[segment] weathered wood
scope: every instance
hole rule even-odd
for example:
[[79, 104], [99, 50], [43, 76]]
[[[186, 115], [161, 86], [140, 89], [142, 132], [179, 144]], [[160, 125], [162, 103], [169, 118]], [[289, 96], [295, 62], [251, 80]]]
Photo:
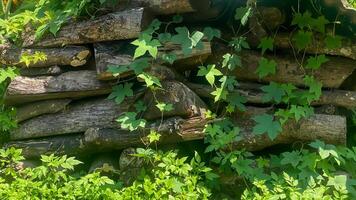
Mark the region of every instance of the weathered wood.
[[42, 114], [56, 113], [60, 111], [65, 109], [66, 107], [71, 101], [70, 99], [61, 99], [59, 100], [48, 100], [31, 103], [24, 105], [21, 106], [16, 108], [16, 120], [18, 123], [37, 116], [44, 115]]
[[272, 141], [266, 134], [260, 135], [256, 135], [251, 132], [255, 123], [250, 117], [268, 112], [269, 109], [252, 107], [248, 107], [247, 112], [234, 115], [234, 120], [241, 128], [240, 135], [243, 139], [233, 143], [234, 148], [241, 149], [243, 148], [249, 151], [255, 151], [278, 144], [290, 144], [298, 141], [305, 142], [309, 142], [318, 139], [331, 144], [342, 145], [346, 145], [346, 118], [342, 116], [332, 115], [316, 114], [307, 119], [303, 119], [298, 122], [291, 120], [285, 124], [281, 133]]
[[[113, 66], [126, 65], [130, 64], [133, 60], [134, 48], [126, 41], [116, 41], [118, 42], [102, 43], [98, 43], [94, 44], [96, 66], [98, 75], [98, 79], [103, 80], [107, 80], [116, 78], [109, 72], [107, 72], [108, 66]], [[204, 62], [211, 52], [210, 42], [203, 42], [203, 49], [193, 49], [192, 53], [188, 55], [184, 55], [179, 45], [171, 44], [167, 44], [164, 46], [159, 48], [158, 58], [162, 56], [163, 53], [170, 54], [175, 54], [177, 58], [174, 64], [178, 65], [177, 69], [181, 69], [184, 64], [188, 65], [197, 63], [193, 61], [197, 61], [200, 63]], [[133, 74], [132, 70], [131, 72], [125, 73], [120, 76], [122, 78]], [[169, 64], [162, 60], [158, 60], [158, 63], [165, 64]]]
[[[293, 56], [287, 55], [278, 55], [274, 56], [268, 55], [264, 55], [265, 58], [274, 60], [277, 64], [276, 73], [260, 79], [256, 71], [262, 56], [259, 52], [246, 50], [240, 53], [242, 67], [237, 67], [233, 74], [239, 79], [237, 80], [250, 81], [269, 82], [271, 81], [285, 83], [292, 83], [298, 86], [305, 86], [303, 79], [305, 75], [312, 75], [323, 84], [323, 87], [330, 88], [339, 88], [342, 83], [351, 75], [356, 68], [355, 61], [351, 59], [336, 57], [328, 57], [329, 61], [323, 64], [319, 70], [311, 71], [301, 67]], [[222, 60], [222, 56], [228, 51], [225, 46], [217, 45], [212, 49], [214, 50], [212, 56], [206, 61], [209, 63], [220, 63]]]
[[133, 154], [137, 154], [137, 152], [135, 148], [127, 148], [122, 151], [119, 162], [120, 174], [119, 180], [122, 181], [125, 186], [130, 186], [137, 178], [140, 174], [141, 170], [144, 166], [145, 165], [145, 161], [142, 157], [133, 156]]
[[[355, 41], [351, 39], [343, 38], [342, 40], [342, 44], [340, 48], [327, 48], [325, 45], [324, 38], [317, 37], [317, 38], [313, 40], [311, 44], [306, 48], [306, 52], [308, 53], [315, 54], [324, 54], [340, 56], [353, 59], [356, 60], [356, 41]], [[296, 46], [295, 45], [292, 39], [293, 35], [286, 33], [278, 33], [274, 38], [274, 44], [276, 48], [287, 49], [291, 49]], [[355, 61], [353, 65], [356, 65]]]
[[[60, 113], [43, 115], [26, 121], [20, 124], [18, 128], [11, 132], [10, 136], [11, 140], [17, 140], [42, 137], [83, 132], [92, 127], [101, 128], [118, 128], [120, 124], [115, 121], [121, 114], [128, 111], [133, 104], [135, 99], [142, 95], [138, 94], [119, 105], [118, 105], [113, 101], [105, 99], [99, 99], [79, 102], [71, 106], [67, 109]], [[150, 94], [148, 94], [144, 97], [144, 101], [151, 101], [146, 103], [148, 107], [146, 112], [141, 115], [148, 119], [161, 119], [161, 117], [178, 116], [186, 117], [201, 116], [203, 112], [207, 109], [206, 106], [198, 96], [182, 83], [171, 81], [162, 82], [163, 89], [170, 92], [170, 94], [158, 92], [156, 97], [158, 101], [173, 105], [173, 110], [166, 112], [163, 115], [159, 112], [155, 102], [150, 99]], [[166, 97], [158, 97], [162, 95]]]
[[97, 155], [93, 161], [91, 162], [89, 170], [88, 169], [89, 173], [96, 172], [100, 172], [101, 175], [111, 177], [111, 178], [117, 176], [119, 173], [119, 156], [120, 154], [118, 153], [115, 155], [107, 153], [105, 154], [101, 154]]
[[345, 15], [349, 17], [350, 21], [352, 24], [356, 24], [356, 9], [352, 7], [348, 1], [346, 0], [323, 0], [323, 1], [327, 6], [332, 7], [336, 7], [338, 11], [338, 14]]
[[34, 37], [28, 37], [24, 38], [24, 47], [33, 46], [42, 47], [59, 46], [71, 44], [76, 44], [93, 43], [102, 41], [106, 41], [127, 39], [136, 38], [139, 34], [151, 20], [152, 18], [146, 10], [142, 8], [137, 8], [108, 14], [97, 18], [92, 20], [84, 21], [66, 25], [62, 27], [56, 35], [56, 36], [51, 35], [47, 35], [37, 42], [34, 41]]
[[50, 76], [30, 77], [18, 76], [13, 80], [12, 80], [7, 89], [5, 97], [5, 102], [8, 104], [15, 104], [49, 99], [68, 98], [77, 98], [91, 96], [96, 96], [110, 93], [112, 88], [112, 84], [107, 82], [102, 82], [96, 79], [96, 72], [87, 70], [81, 70], [79, 71], [72, 71], [64, 73], [58, 76]]
[[[324, 90], [319, 100], [312, 102], [312, 105], [331, 105], [343, 107], [352, 109], [356, 107], [356, 92], [352, 91], [338, 90]], [[237, 90], [238, 93], [245, 97], [248, 102], [250, 103], [263, 104], [268, 102], [263, 101], [263, 97], [264, 93], [259, 89], [264, 85], [253, 83], [239, 83], [239, 87]], [[214, 97], [211, 93], [215, 90], [208, 85], [202, 84], [188, 83], [184, 83], [192, 90], [201, 97], [214, 98]]]
[[124, 0], [118, 2], [118, 5], [115, 5], [116, 9], [122, 10], [130, 8], [141, 7], [149, 8], [151, 10], [156, 14], [163, 15], [181, 13], [193, 12], [194, 10], [191, 4], [191, 0], [153, 0], [155, 1], [149, 0]]
[[[23, 49], [4, 46], [0, 46], [0, 62], [5, 65], [15, 65], [20, 67], [47, 67], [55, 65], [67, 65], [75, 67], [81, 66], [87, 63], [87, 62], [90, 57], [91, 53], [89, 48], [81, 46], [69, 46], [61, 48], [52, 48], [44, 49], [46, 48], [34, 49]], [[44, 53], [47, 57], [45, 61], [40, 61], [36, 63], [31, 62], [29, 66], [26, 66], [25, 62], [20, 62], [22, 55], [32, 55], [37, 52]]]
[[32, 77], [35, 76], [53, 76], [58, 75], [64, 72], [62, 68], [58, 66], [52, 66], [50, 67], [32, 68], [20, 68], [19, 70], [19, 74], [22, 76]]

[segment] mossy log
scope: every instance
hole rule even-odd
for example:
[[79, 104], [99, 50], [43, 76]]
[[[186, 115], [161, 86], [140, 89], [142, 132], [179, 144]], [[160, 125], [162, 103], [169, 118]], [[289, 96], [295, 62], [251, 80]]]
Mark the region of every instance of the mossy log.
[[[343, 107], [353, 109], [351, 108], [356, 108], [356, 92], [352, 91], [338, 90], [323, 90], [320, 99], [311, 103], [313, 105], [331, 105]], [[260, 104], [271, 103], [269, 102], [265, 102], [263, 99], [264, 92], [259, 89], [264, 85], [253, 83], [244, 83], [240, 82], [237, 90], [236, 91], [243, 96], [244, 96], [249, 103]], [[205, 84], [185, 83], [192, 90], [201, 97], [214, 98], [214, 97], [211, 93], [215, 90], [209, 86]]]
[[57, 76], [50, 76], [30, 77], [18, 76], [13, 80], [12, 80], [7, 89], [5, 96], [5, 100], [6, 104], [16, 104], [36, 101], [41, 100], [53, 99], [66, 98], [78, 98], [92, 96], [97, 96], [110, 93], [112, 89], [112, 84], [108, 82], [102, 82], [96, 79], [96, 72], [88, 70], [81, 70], [79, 71], [72, 71], [66, 72]]
[[[23, 49], [4, 46], [0, 46], [0, 62], [5, 65], [14, 65], [19, 67], [49, 67], [55, 65], [66, 65], [76, 67], [81, 66], [86, 64], [91, 55], [89, 48], [81, 46], [69, 46], [61, 48], [52, 48], [44, 49], [46, 48], [30, 49]], [[31, 62], [28, 66], [23, 62], [20, 61], [22, 55], [32, 55], [36, 52], [40, 52], [45, 54], [47, 58], [43, 61], [40, 61], [36, 63]]]
[[[238, 80], [249, 81], [255, 81], [267, 83], [271, 81], [283, 83], [291, 83], [300, 86], [305, 86], [303, 79], [306, 75], [313, 75], [316, 79], [322, 83], [324, 88], [339, 88], [346, 79], [351, 76], [356, 67], [354, 60], [340, 57], [328, 57], [329, 61], [323, 64], [320, 69], [313, 71], [302, 68], [293, 56], [287, 55], [278, 55], [274, 56], [268, 55], [264, 55], [265, 58], [274, 60], [277, 64], [276, 70], [275, 74], [260, 78], [256, 72], [262, 57], [261, 53], [254, 51], [248, 51], [246, 50], [240, 53], [242, 67], [237, 67], [235, 71], [231, 74], [236, 76]], [[213, 52], [212, 56], [207, 60], [207, 63], [214, 63], [218, 64], [222, 61], [222, 57], [228, 50], [220, 45], [217, 45]]]
[[[126, 65], [130, 64], [133, 60], [134, 48], [126, 41], [119, 41], [115, 42], [105, 43], [100, 43], [94, 44], [96, 67], [98, 75], [98, 79], [103, 80], [107, 80], [116, 78], [109, 72], [107, 72], [108, 66], [113, 66]], [[165, 54], [172, 54], [176, 55], [176, 60], [173, 65], [179, 66], [176, 69], [180, 69], [185, 65], [192, 65], [201, 63], [205, 61], [207, 57], [211, 54], [210, 42], [203, 42], [203, 49], [193, 49], [192, 53], [188, 55], [184, 55], [179, 45], [171, 44], [167, 44], [163, 47], [159, 47], [158, 58]], [[127, 77], [125, 76], [133, 75], [132, 71], [128, 72], [120, 75], [120, 78]], [[163, 64], [169, 64], [162, 60], [158, 60], [158, 63]]]
[[[133, 104], [135, 99], [139, 98], [142, 95], [138, 94], [137, 95], [124, 101], [122, 104], [118, 105], [113, 101], [105, 99], [100, 99], [78, 102], [75, 104], [70, 106], [64, 111], [59, 113], [43, 115], [26, 121], [20, 124], [18, 128], [11, 132], [10, 136], [11, 140], [18, 140], [66, 134], [83, 132], [92, 127], [101, 128], [119, 128], [119, 124], [115, 120], [122, 114], [129, 111]], [[166, 112], [162, 115], [159, 111], [150, 93], [147, 93], [143, 99], [148, 108], [146, 112], [141, 115], [148, 119], [161, 119], [161, 117], [176, 116], [188, 117], [201, 116], [207, 109], [205, 104], [198, 96], [182, 83], [171, 81], [163, 82], [162, 81], [163, 91], [158, 92], [156, 97], [158, 101], [173, 104], [173, 110]]]
[[31, 68], [20, 68], [19, 70], [19, 74], [22, 76], [32, 77], [37, 76], [53, 76], [58, 75], [62, 73], [64, 73], [64, 71], [61, 67], [57, 66], [51, 66], [49, 67]]
[[21, 105], [21, 106], [16, 108], [16, 120], [18, 123], [32, 118], [38, 116], [45, 114], [54, 113], [56, 113], [60, 111], [65, 109], [66, 107], [71, 101], [70, 99], [56, 99], [54, 100], [48, 100], [31, 103], [25, 105]]
[[92, 43], [106, 41], [129, 39], [136, 38], [145, 27], [149, 24], [153, 17], [143, 8], [136, 8], [108, 14], [91, 20], [83, 21], [63, 26], [55, 36], [49, 34], [43, 37], [40, 41], [36, 42], [34, 41], [34, 37], [30, 37], [27, 35], [24, 39], [24, 46], [48, 47], [68, 45], [69, 44], [79, 44]]
[[[356, 60], [356, 41], [351, 39], [345, 38], [342, 39], [341, 47], [339, 48], [327, 48], [325, 44], [324, 38], [316, 37], [312, 42], [306, 49], [306, 52], [312, 54], [324, 54], [338, 56], [342, 56], [348, 58], [350, 58]], [[292, 39], [293, 35], [294, 34], [284, 33], [278, 33], [274, 38], [274, 44], [276, 48], [287, 49], [291, 49], [296, 46], [295, 45]], [[356, 65], [356, 62], [354, 62], [354, 65]]]

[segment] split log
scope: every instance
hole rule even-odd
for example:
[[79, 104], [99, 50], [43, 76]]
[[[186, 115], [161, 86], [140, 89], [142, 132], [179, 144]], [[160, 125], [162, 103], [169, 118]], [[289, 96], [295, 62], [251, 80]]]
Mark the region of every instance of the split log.
[[[348, 58], [350, 58], [356, 60], [356, 41], [349, 39], [343, 38], [342, 40], [342, 44], [340, 48], [327, 48], [325, 45], [324, 38], [316, 38], [306, 49], [307, 54], [308, 53], [315, 54], [325, 54], [338, 56], [342, 56]], [[275, 36], [274, 40], [274, 44], [276, 48], [287, 49], [291, 49], [296, 46], [294, 45], [292, 41], [293, 36], [287, 33], [280, 33]], [[356, 65], [354, 61], [354, 65]]]
[[20, 68], [19, 70], [19, 74], [22, 76], [32, 77], [35, 76], [53, 76], [58, 75], [64, 72], [63, 71], [59, 66], [52, 66], [50, 67], [32, 68]]
[[[133, 60], [134, 48], [126, 41], [119, 41], [115, 42], [105, 43], [100, 43], [94, 44], [96, 66], [98, 75], [98, 79], [105, 80], [114, 79], [112, 73], [107, 72], [108, 66], [113, 66], [126, 65], [130, 64]], [[203, 42], [203, 49], [193, 49], [192, 53], [188, 55], [184, 55], [179, 45], [171, 44], [167, 44], [163, 47], [159, 47], [158, 57], [161, 57], [163, 53], [170, 54], [174, 54], [177, 58], [174, 64], [180, 67], [176, 69], [182, 68], [182, 65], [192, 65], [204, 62], [211, 52], [210, 42]], [[121, 78], [126, 76], [133, 75], [133, 71], [125, 73], [120, 76]], [[159, 60], [158, 63], [165, 64], [169, 64], [162, 60]]]
[[[1, 46], [0, 49], [1, 51], [0, 56], [0, 60], [2, 64], [7, 65], [15, 65], [20, 67], [47, 67], [55, 65], [69, 65], [75, 67], [81, 66], [87, 63], [87, 62], [90, 57], [90, 51], [87, 47], [79, 46], [69, 46], [61, 48], [51, 48], [47, 49], [43, 48], [39, 49], [29, 49], [9, 48]], [[26, 54], [28, 55], [32, 55], [36, 52], [44, 53], [47, 57], [45, 61], [40, 61], [36, 63], [32, 63], [28, 66], [23, 62], [20, 62], [21, 57]]]
[[[343, 107], [351, 109], [356, 107], [356, 92], [352, 91], [338, 90], [324, 90], [319, 100], [312, 102], [312, 105], [331, 105]], [[264, 93], [259, 89], [264, 85], [252, 83], [240, 83], [239, 87], [236, 92], [237, 92], [246, 98], [247, 102], [252, 103], [259, 104], [270, 103], [263, 101], [263, 97]], [[211, 94], [214, 90], [208, 85], [191, 83], [184, 83], [192, 90], [201, 97], [214, 98]]]
[[182, 13], [193, 12], [194, 10], [193, 6], [191, 4], [191, 0], [160, 0], [156, 1], [148, 0], [124, 0], [118, 2], [118, 5], [115, 5], [116, 9], [123, 10], [130, 8], [141, 7], [149, 8], [151, 10], [156, 14], [163, 15], [175, 14], [178, 13], [178, 14]]
[[[291, 83], [300, 86], [304, 86], [304, 82], [303, 79], [305, 75], [314, 75], [315, 78], [323, 84], [323, 87], [330, 88], [339, 88], [344, 81], [346, 79], [351, 75], [356, 68], [355, 61], [350, 59], [338, 57], [328, 57], [329, 61], [323, 64], [320, 69], [313, 72], [303, 68], [297, 63], [295, 58], [289, 55], [277, 56], [271, 56], [265, 55], [264, 57], [268, 59], [273, 59], [277, 64], [276, 73], [260, 79], [258, 75], [254, 72], [258, 69], [259, 62], [262, 57], [259, 52], [245, 50], [240, 54], [242, 63], [242, 67], [238, 67], [233, 73], [239, 80], [248, 81], [270, 82], [271, 81], [285, 83]], [[211, 63], [219, 63], [222, 61], [222, 57], [227, 51], [225, 47], [218, 47], [214, 48], [213, 56], [206, 62]], [[333, 73], [333, 77], [329, 75]]]
[[133, 154], [137, 154], [137, 152], [135, 148], [127, 148], [129, 149], [124, 149], [120, 156], [119, 164], [120, 172], [120, 181], [122, 181], [125, 186], [130, 186], [136, 180], [145, 164], [144, 159], [136, 156], [133, 156]]
[[[11, 146], [23, 149], [25, 157], [37, 157], [43, 154], [49, 154], [53, 152], [61, 154], [80, 154], [94, 152], [104, 152], [136, 146], [142, 146], [147, 140], [147, 136], [152, 128], [162, 135], [159, 144], [203, 139], [204, 135], [203, 130], [208, 121], [199, 117], [184, 119], [177, 117], [151, 124], [148, 128], [131, 132], [124, 130], [108, 128], [91, 128], [86, 131], [84, 135], [52, 137], [48, 138], [24, 141], [14, 141], [7, 144], [8, 147]], [[268, 109], [260, 108], [248, 107], [247, 112], [234, 115], [233, 120], [241, 129], [239, 135], [243, 139], [233, 144], [234, 148], [239, 149], [246, 149], [249, 151], [255, 151], [278, 144], [288, 144], [300, 141], [305, 142], [309, 142], [318, 139], [322, 140], [328, 143], [337, 145], [346, 143], [346, 121], [345, 117], [333, 115], [316, 114], [307, 119], [303, 119], [298, 122], [292, 121], [287, 122], [283, 128], [283, 131], [279, 134], [275, 140], [271, 141], [267, 135], [256, 135], [252, 133], [255, 122], [250, 118], [256, 115], [268, 112]]]
[[33, 103], [30, 103], [16, 108], [16, 120], [18, 123], [37, 116], [44, 115], [42, 114], [56, 113], [60, 111], [65, 109], [66, 107], [71, 101], [70, 99], [62, 99], [60, 100], [49, 100], [41, 101]]
[[34, 41], [34, 37], [28, 37], [24, 38], [24, 46], [28, 47], [29, 46], [45, 47], [56, 46], [61, 46], [71, 44], [77, 44], [94, 43], [96, 42], [107, 41], [129, 39], [135, 38], [139, 36], [139, 34], [151, 20], [152, 18], [146, 10], [142, 8], [137, 8], [108, 14], [97, 18], [96, 19], [70, 24], [63, 26], [55, 36], [51, 35], [47, 35], [39, 41], [37, 42]]
[[110, 93], [112, 89], [112, 83], [102, 82], [96, 79], [96, 72], [87, 70], [81, 70], [79, 71], [72, 71], [64, 73], [58, 76], [51, 76], [29, 77], [17, 76], [9, 85], [6, 92], [5, 99], [6, 104], [14, 104], [37, 101], [42, 100], [64, 98], [78, 98], [92, 96], [96, 96]]
[[[138, 94], [135, 97], [129, 98], [118, 106], [114, 101], [104, 99], [92, 100], [77, 103], [60, 113], [43, 115], [26, 121], [20, 124], [18, 128], [11, 132], [10, 137], [11, 140], [18, 140], [66, 134], [84, 132], [88, 129], [93, 127], [100, 128], [119, 128], [119, 124], [115, 120], [123, 113], [129, 111], [135, 100], [142, 95]], [[170, 81], [162, 82], [163, 89], [170, 92], [170, 94], [158, 92], [157, 95], [157, 100], [169, 104], [169, 103], [173, 105], [173, 110], [166, 112], [163, 115], [159, 112], [155, 102], [152, 102], [149, 94], [147, 94], [144, 100], [151, 101], [150, 103], [146, 103], [148, 106], [147, 111], [142, 115], [147, 119], [161, 119], [161, 117], [178, 116], [187, 117], [200, 116], [207, 110], [206, 106], [198, 96], [182, 83]], [[165, 97], [160, 97], [158, 96], [165, 95]]]

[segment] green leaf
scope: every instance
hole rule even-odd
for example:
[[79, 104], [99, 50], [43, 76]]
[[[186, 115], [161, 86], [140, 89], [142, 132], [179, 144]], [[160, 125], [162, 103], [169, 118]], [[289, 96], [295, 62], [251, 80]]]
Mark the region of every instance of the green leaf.
[[323, 54], [324, 55], [320, 55], [313, 57], [309, 57], [307, 61], [306, 68], [316, 70], [320, 68], [320, 66], [330, 60]]
[[283, 165], [290, 164], [294, 167], [296, 167], [299, 163], [303, 161], [303, 160], [302, 156], [301, 156], [299, 151], [294, 151], [290, 152], [286, 152], [282, 153], [283, 160], [282, 158], [281, 163]]
[[147, 107], [142, 100], [140, 100], [136, 102], [135, 105], [134, 105], [137, 112], [143, 112], [147, 110]]
[[279, 122], [273, 120], [273, 116], [272, 115], [264, 114], [262, 115], [260, 115], [253, 117], [253, 119], [257, 124], [253, 129], [253, 133], [259, 135], [263, 135], [261, 134], [267, 133], [270, 139], [273, 140], [277, 137], [277, 136], [282, 130], [282, 128]]
[[313, 20], [312, 16], [311, 18], [311, 13], [307, 11], [302, 14], [298, 12], [293, 15], [293, 19], [291, 24], [294, 25], [298, 25], [298, 26], [300, 29], [307, 28], [312, 24], [310, 24]]
[[209, 27], [205, 27], [203, 31], [204, 35], [207, 37], [208, 41], [211, 41], [214, 37], [219, 38], [221, 37], [221, 33], [220, 30], [213, 28]]
[[112, 92], [109, 96], [108, 99], [114, 99], [117, 104], [119, 104], [123, 102], [126, 96], [127, 97], [133, 96], [133, 92], [132, 88], [133, 84], [131, 83], [124, 83], [126, 84], [121, 84], [113, 87]]
[[119, 122], [122, 129], [127, 129], [131, 131], [137, 130], [139, 127], [144, 128], [146, 124], [146, 121], [143, 119], [136, 119], [137, 113], [133, 112], [127, 112], [123, 114], [115, 121]]
[[234, 54], [230, 54], [228, 53], [224, 55], [223, 58], [222, 66], [223, 68], [227, 67], [230, 71], [234, 70], [237, 67], [241, 67], [241, 61], [240, 57]]
[[227, 96], [228, 93], [226, 89], [224, 88], [219, 88], [217, 87], [214, 91], [210, 93], [210, 94], [214, 96], [214, 102], [216, 102], [220, 100], [225, 100]]
[[147, 136], [149, 140], [150, 143], [157, 142], [160, 140], [161, 135], [157, 132], [153, 130], [151, 130], [149, 135]]
[[294, 115], [294, 117], [297, 122], [303, 117], [309, 117], [313, 112], [313, 108], [308, 106], [304, 106], [292, 105], [290, 110], [289, 112]]
[[161, 58], [162, 58], [162, 60], [169, 63], [169, 64], [173, 64], [177, 58], [176, 54], [172, 53], [166, 54], [164, 53]]
[[265, 93], [262, 98], [264, 102], [269, 102], [273, 100], [274, 102], [279, 103], [282, 101], [282, 97], [285, 95], [285, 91], [280, 86], [280, 85], [274, 82], [272, 82], [267, 86], [265, 86], [261, 87], [261, 90]]
[[158, 40], [163, 43], [166, 43], [170, 41], [172, 37], [173, 36], [169, 33], [162, 33], [158, 35]]
[[259, 48], [263, 49], [262, 50], [262, 55], [264, 54], [267, 49], [270, 49], [268, 50], [273, 51], [273, 47], [274, 39], [270, 37], [265, 37], [263, 38], [262, 38], [258, 47]]
[[17, 68], [15, 67], [8, 67], [6, 68], [0, 68], [0, 84], [4, 82], [4, 81], [8, 79], [13, 80], [17, 75], [19, 73]]
[[224, 75], [219, 70], [215, 68], [217, 66], [213, 65], [208, 65], [207, 67], [201, 66], [200, 65], [199, 70], [197, 76], [205, 76], [206, 80], [208, 81], [211, 86], [213, 86], [215, 82], [215, 76], [219, 76]]
[[172, 37], [171, 41], [176, 44], [180, 44], [184, 55], [188, 55], [191, 54], [193, 48], [197, 46], [200, 42], [204, 35], [202, 32], [196, 31], [191, 37], [189, 31], [186, 27], [178, 27], [174, 29], [177, 33], [176, 35], [172, 36]]
[[309, 87], [309, 93], [313, 95], [314, 96], [310, 96], [310, 98], [308, 100], [309, 104], [310, 103], [315, 100], [318, 100], [320, 97], [322, 93], [322, 84], [314, 79], [314, 77], [310, 76], [305, 76], [303, 80], [305, 84]]
[[259, 62], [259, 65], [255, 72], [255, 73], [259, 75], [259, 78], [262, 78], [267, 76], [271, 74], [275, 74], [276, 72], [277, 63], [273, 60], [269, 60], [263, 57], [262, 57]]
[[250, 49], [250, 47], [246, 40], [246, 37], [236, 37], [232, 39], [233, 40], [229, 42], [229, 46], [233, 47], [234, 48], [236, 52], [240, 52], [243, 48], [248, 49]]
[[176, 15], [172, 17], [172, 22], [175, 23], [179, 23], [183, 22], [183, 17], [180, 15]]
[[336, 49], [341, 48], [342, 44], [342, 37], [337, 35], [333, 36], [334, 35], [327, 35], [325, 39], [325, 44], [327, 48], [332, 49]]
[[143, 79], [145, 81], [146, 85], [146, 87], [147, 87], [151, 88], [156, 86], [161, 87], [162, 87], [162, 86], [159, 79], [156, 77], [147, 73], [144, 72], [140, 74], [136, 77]]
[[238, 82], [236, 81], [236, 77], [234, 76], [224, 76], [218, 81], [222, 83], [221, 86], [222, 88], [226, 88], [230, 91], [233, 91], [236, 85], [237, 86], [238, 86]]
[[235, 11], [235, 20], [240, 20], [242, 25], [244, 26], [247, 22], [249, 17], [250, 17], [252, 9], [249, 7], [238, 7]]
[[168, 112], [173, 110], [173, 104], [167, 104], [163, 102], [158, 102], [156, 105], [157, 108], [162, 112]]
[[325, 33], [325, 27], [327, 23], [328, 25], [329, 21], [326, 19], [325, 18], [322, 14], [322, 16], [320, 16], [316, 19], [313, 19], [311, 22], [312, 26], [314, 30], [319, 32], [321, 33]]
[[243, 96], [236, 92], [229, 94], [227, 100], [228, 104], [227, 109], [228, 112], [233, 112], [237, 109], [241, 111], [246, 111], [246, 108], [244, 104], [247, 102], [247, 99]]
[[158, 57], [157, 56], [158, 51], [158, 47], [162, 45], [161, 44], [157, 39], [152, 39], [152, 36], [148, 34], [144, 33], [143, 32], [140, 37], [132, 42], [130, 43], [132, 44], [136, 46], [138, 46], [137, 47], [134, 54], [134, 59], [135, 59], [142, 56], [146, 54], [146, 52], [150, 52], [148, 53], [154, 58]]
[[332, 186], [334, 186], [336, 188], [346, 188], [347, 186], [347, 179], [348, 179], [346, 175], [337, 175], [333, 177], [329, 177], [329, 179], [327, 183], [327, 185]]
[[192, 45], [192, 47], [198, 46], [197, 45], [201, 40], [204, 36], [204, 33], [203, 33], [199, 31], [195, 31], [191, 37]]
[[305, 48], [309, 45], [310, 45], [312, 41], [312, 37], [313, 33], [312, 32], [299, 30], [293, 37], [293, 41], [294, 41], [297, 48], [298, 49], [300, 50]]

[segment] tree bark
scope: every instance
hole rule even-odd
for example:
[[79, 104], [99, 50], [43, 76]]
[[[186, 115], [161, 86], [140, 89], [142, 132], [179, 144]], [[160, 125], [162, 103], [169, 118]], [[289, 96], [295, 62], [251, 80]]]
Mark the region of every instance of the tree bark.
[[32, 68], [20, 68], [19, 70], [19, 74], [22, 76], [32, 77], [37, 76], [53, 76], [58, 75], [64, 72], [62, 68], [58, 66], [52, 66], [50, 67]]
[[47, 35], [39, 41], [35, 42], [33, 37], [24, 38], [24, 46], [28, 47], [31, 46], [42, 47], [46, 47], [61, 46], [71, 44], [79, 44], [92, 43], [104, 41], [120, 40], [127, 39], [136, 38], [146, 25], [150, 22], [152, 18], [148, 12], [142, 8], [137, 8], [119, 12], [111, 13], [97, 18], [92, 20], [84, 21], [66, 25], [61, 28], [59, 32], [55, 36], [51, 35]]
[[352, 7], [353, 6], [349, 4], [347, 0], [323, 0], [326, 5], [328, 6], [332, 6], [337, 8], [338, 12], [338, 14], [345, 15], [349, 17], [350, 21], [352, 24], [356, 24], [356, 9]]
[[[108, 66], [112, 66], [127, 65], [131, 63], [133, 59], [133, 55], [135, 49], [125, 41], [119, 41], [114, 43], [113, 42], [107, 43], [100, 43], [94, 44], [96, 66], [98, 75], [98, 79], [103, 80], [108, 80], [116, 78], [109, 72], [107, 72]], [[170, 54], [174, 54], [177, 58], [174, 64], [180, 67], [176, 69], [181, 69], [183, 65], [192, 65], [197, 64], [197, 62], [201, 63], [205, 61], [207, 57], [211, 54], [210, 42], [203, 42], [203, 49], [193, 49], [192, 53], [188, 55], [184, 55], [179, 45], [171, 44], [167, 44], [159, 49], [158, 57], [161, 57], [163, 53]], [[120, 77], [121, 78], [133, 75], [133, 70], [127, 73], [123, 73]], [[162, 60], [158, 60], [158, 64], [169, 64]]]
[[[83, 132], [92, 127], [101, 128], [119, 128], [119, 124], [115, 120], [122, 114], [131, 110], [135, 100], [141, 96], [141, 94], [137, 94], [135, 97], [129, 98], [118, 106], [114, 101], [103, 99], [92, 100], [80, 102], [59, 113], [43, 115], [26, 121], [20, 124], [18, 128], [11, 132], [10, 137], [11, 140], [18, 140], [42, 137]], [[149, 108], [141, 115], [146, 119], [152, 120], [172, 116], [176, 116], [189, 117], [202, 116], [207, 108], [203, 101], [198, 96], [182, 83], [170, 81], [162, 82], [163, 90], [171, 92], [157, 92], [156, 97], [158, 101], [173, 105], [173, 109], [171, 111], [162, 113], [158, 111], [155, 103], [148, 92], [144, 98], [145, 104]]]
[[82, 70], [78, 71], [72, 71], [64, 73], [58, 76], [51, 76], [29, 77], [17, 76], [9, 85], [5, 96], [5, 100], [6, 104], [16, 104], [41, 100], [64, 98], [76, 98], [101, 95], [110, 93], [112, 89], [112, 84], [107, 82], [102, 82], [96, 79], [96, 72], [87, 70]]
[[[355, 60], [356, 60], [356, 41], [349, 39], [343, 38], [341, 47], [339, 48], [327, 48], [325, 45], [324, 38], [317, 37], [306, 49], [306, 52], [312, 54], [325, 54], [330, 55], [341, 56]], [[294, 36], [287, 33], [278, 33], [274, 39], [274, 44], [276, 48], [287, 49], [291, 49], [296, 46], [295, 45], [292, 41], [292, 36]], [[352, 65], [355, 65], [355, 61], [354, 64]]]
[[160, 0], [156, 1], [148, 0], [125, 0], [123, 1], [119, 1], [117, 6], [116, 4], [115, 8], [119, 10], [124, 10], [129, 8], [142, 7], [148, 8], [154, 12], [156, 14], [163, 15], [187, 13], [188, 12], [193, 12], [194, 10], [191, 4], [191, 0]]
[[63, 99], [59, 100], [48, 100], [36, 102], [24, 105], [21, 106], [16, 108], [16, 120], [18, 123], [44, 114], [55, 113], [65, 109], [66, 107], [71, 101], [70, 99]]
[[[1, 51], [0, 56], [0, 60], [2, 64], [7, 65], [14, 65], [19, 67], [47, 67], [55, 65], [67, 65], [75, 67], [81, 66], [86, 64], [91, 55], [90, 51], [87, 47], [79, 46], [70, 46], [62, 48], [52, 48], [44, 49], [46, 48], [32, 49], [23, 49], [0, 46]], [[47, 57], [45, 61], [40, 61], [36, 63], [31, 62], [29, 66], [26, 66], [25, 62], [20, 62], [21, 57], [26, 54], [28, 55], [32, 55], [36, 52], [44, 53]]]
[[[244, 50], [240, 55], [242, 63], [242, 67], [238, 67], [232, 74], [236, 76], [238, 80], [249, 81], [255, 81], [267, 83], [271, 81], [285, 83], [291, 83], [300, 86], [305, 86], [303, 79], [305, 75], [314, 75], [315, 78], [323, 84], [323, 87], [330, 88], [339, 88], [344, 81], [344, 80], [348, 78], [356, 68], [355, 61], [350, 59], [337, 57], [328, 57], [329, 61], [323, 64], [319, 70], [313, 71], [315, 72], [303, 68], [297, 63], [294, 57], [285, 55], [281, 56], [274, 56], [264, 55], [265, 58], [274, 60], [277, 64], [276, 73], [265, 77], [261, 78], [254, 72], [258, 69], [259, 62], [262, 57], [260, 53], [253, 51]], [[219, 64], [222, 60], [222, 56], [229, 51], [224, 47], [218, 45], [212, 49], [214, 49], [212, 56], [207, 61], [207, 63], [212, 63]]]
[[[356, 107], [356, 92], [352, 91], [338, 90], [324, 90], [319, 100], [312, 102], [312, 105], [331, 105], [343, 107], [351, 109]], [[235, 91], [237, 92], [246, 98], [249, 103], [262, 104], [271, 103], [263, 101], [263, 97], [264, 93], [259, 89], [264, 85], [253, 83], [239, 83], [239, 88]], [[202, 97], [211, 98], [215, 98], [211, 93], [215, 90], [208, 85], [191, 83], [185, 83], [188, 87], [194, 91], [198, 96]]]

